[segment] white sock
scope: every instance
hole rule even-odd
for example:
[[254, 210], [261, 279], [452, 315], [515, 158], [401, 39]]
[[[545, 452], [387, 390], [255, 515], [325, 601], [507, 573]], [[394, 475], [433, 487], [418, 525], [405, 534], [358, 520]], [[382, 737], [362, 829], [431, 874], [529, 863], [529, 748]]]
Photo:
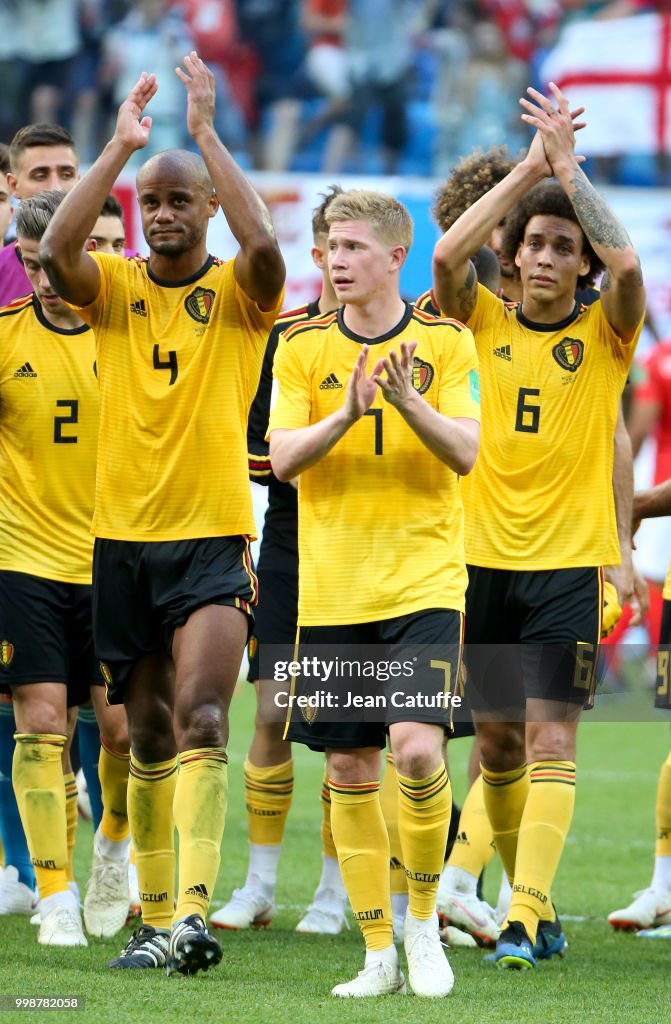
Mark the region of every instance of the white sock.
[[414, 932], [421, 929], [428, 929], [435, 930], [438, 934], [439, 926], [439, 922], [437, 912], [435, 912], [427, 919], [415, 917], [408, 908], [405, 917], [405, 933], [407, 937], [409, 932]]
[[315, 895], [316, 896], [324, 890], [330, 890], [344, 901], [347, 899], [346, 891], [343, 882], [339, 863], [337, 859], [323, 854], [322, 859], [322, 870], [320, 880]]
[[440, 887], [442, 891], [457, 892], [464, 894], [476, 894], [478, 881], [477, 877], [464, 869], [446, 865], [441, 878]]
[[113, 840], [106, 838], [99, 827], [95, 834], [95, 844], [97, 849], [102, 856], [107, 859], [120, 860], [127, 860], [129, 855], [130, 843], [130, 836], [120, 840]]
[[268, 887], [274, 890], [276, 883], [277, 870], [281, 849], [281, 844], [267, 845], [250, 844], [249, 848], [250, 852], [247, 883], [253, 884], [251, 880], [253, 875]]
[[43, 899], [40, 901], [39, 908], [42, 919], [52, 910], [56, 907], [66, 907], [78, 912], [78, 902], [73, 892], [68, 888]]
[[651, 885], [655, 889], [671, 892], [671, 856], [656, 856], [653, 877]]
[[392, 914], [394, 918], [401, 917], [405, 917], [408, 906], [409, 897], [407, 892], [403, 893], [391, 893]]
[[496, 910], [497, 917], [504, 918], [507, 914], [510, 904], [512, 893], [511, 887], [505, 869], [502, 874], [499, 893]]
[[398, 953], [396, 948], [393, 944], [381, 950], [366, 950], [365, 963], [366, 967], [373, 963], [377, 963], [384, 960], [393, 964], [398, 964]]

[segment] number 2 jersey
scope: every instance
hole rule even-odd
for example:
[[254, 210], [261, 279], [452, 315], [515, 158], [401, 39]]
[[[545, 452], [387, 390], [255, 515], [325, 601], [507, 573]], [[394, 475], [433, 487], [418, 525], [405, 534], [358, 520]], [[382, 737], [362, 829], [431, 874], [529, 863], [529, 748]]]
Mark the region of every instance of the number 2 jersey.
[[246, 434], [249, 409], [257, 389], [267, 337], [281, 307], [281, 294], [275, 307], [264, 313], [236, 282], [233, 259], [224, 263], [210, 256], [198, 273], [183, 282], [162, 282], [154, 278], [146, 258], [130, 258], [94, 253], [101, 275], [101, 289], [94, 302], [80, 310], [81, 316], [95, 328], [101, 404], [100, 435], [93, 530], [96, 537], [133, 541], [164, 541], [236, 535], [255, 536], [248, 472]]
[[[457, 474], [433, 455], [379, 390], [372, 406], [318, 463], [301, 474], [298, 489], [299, 552], [299, 625], [346, 625], [377, 621], [432, 608], [463, 610], [466, 579], [463, 544], [463, 512]], [[273, 367], [279, 390], [268, 429], [299, 429], [322, 420], [344, 405], [347, 384], [363, 343], [369, 344], [368, 371], [392, 350], [400, 354], [400, 342], [419, 342], [414, 355], [414, 386], [432, 407], [446, 417], [479, 420], [477, 361], [472, 333], [457, 321], [440, 320], [409, 305], [399, 325], [385, 336], [370, 340], [354, 334], [344, 324], [342, 310], [294, 326], [281, 336]]]
[[468, 564], [510, 570], [540, 570], [608, 565], [620, 562], [612, 483], [614, 433], [621, 396], [642, 324], [638, 326], [630, 343], [624, 344], [605, 318], [600, 300], [587, 307], [578, 304], [564, 322], [549, 325], [528, 321], [518, 304], [506, 303], [479, 285], [476, 306], [468, 322], [475, 338], [480, 363], [483, 413], [480, 451], [474, 471], [461, 482], [466, 516], [466, 556]]
[[65, 330], [48, 323], [35, 296], [29, 295], [0, 310], [0, 568], [66, 583], [90, 584], [93, 544], [91, 532], [95, 478], [99, 412], [98, 386], [95, 375], [95, 345], [93, 333], [87, 325]]

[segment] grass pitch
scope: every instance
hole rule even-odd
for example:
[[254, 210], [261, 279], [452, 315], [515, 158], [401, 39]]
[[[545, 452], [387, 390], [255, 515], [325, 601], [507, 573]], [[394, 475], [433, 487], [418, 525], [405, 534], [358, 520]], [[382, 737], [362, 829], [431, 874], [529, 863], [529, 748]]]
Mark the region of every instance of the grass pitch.
[[[27, 917], [0, 917], [0, 993], [4, 996], [84, 996], [84, 1011], [29, 1011], [29, 1020], [66, 1024], [147, 1024], [175, 1022], [330, 1024], [387, 1024], [391, 1021], [472, 1024], [592, 1024], [660, 1024], [671, 1019], [669, 996], [671, 943], [647, 941], [612, 932], [605, 919], [608, 912], [629, 902], [632, 892], [649, 884], [653, 863], [655, 794], [659, 769], [668, 752], [671, 737], [667, 723], [591, 723], [587, 720], [579, 730], [577, 810], [554, 891], [570, 946], [567, 956], [524, 973], [496, 970], [482, 961], [482, 951], [457, 949], [449, 953], [456, 978], [455, 990], [446, 1002], [394, 997], [375, 1000], [336, 1000], [328, 995], [333, 984], [353, 977], [363, 964], [363, 945], [356, 926], [336, 937], [297, 936], [293, 929], [313, 893], [320, 872], [319, 805], [322, 758], [295, 747], [296, 787], [280, 868], [277, 915], [267, 932], [216, 932], [225, 952], [222, 964], [213, 971], [190, 978], [149, 971], [123, 972], [106, 970], [105, 963], [126, 943], [127, 930], [112, 940], [91, 939], [89, 949], [53, 950], [39, 946]], [[246, 839], [241, 769], [253, 721], [253, 688], [241, 684], [233, 704], [230, 756], [230, 804], [215, 907], [226, 901], [233, 887], [243, 885], [246, 869]], [[468, 739], [451, 744], [450, 765], [457, 799], [464, 798]], [[77, 847], [77, 877], [83, 890], [87, 880], [92, 834], [89, 826], [80, 826]], [[495, 902], [501, 870], [494, 861], [485, 878], [485, 894]]]

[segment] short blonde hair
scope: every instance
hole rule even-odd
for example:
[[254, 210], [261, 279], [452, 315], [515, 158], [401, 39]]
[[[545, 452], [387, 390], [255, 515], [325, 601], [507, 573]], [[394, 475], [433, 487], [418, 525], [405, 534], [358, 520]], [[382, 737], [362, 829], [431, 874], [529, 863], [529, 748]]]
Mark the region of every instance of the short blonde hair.
[[393, 197], [379, 192], [352, 189], [344, 192], [334, 197], [325, 212], [325, 219], [329, 227], [335, 222], [348, 221], [363, 221], [370, 224], [379, 240], [385, 245], [394, 246], [401, 245], [409, 252], [413, 239], [413, 222], [405, 206]]

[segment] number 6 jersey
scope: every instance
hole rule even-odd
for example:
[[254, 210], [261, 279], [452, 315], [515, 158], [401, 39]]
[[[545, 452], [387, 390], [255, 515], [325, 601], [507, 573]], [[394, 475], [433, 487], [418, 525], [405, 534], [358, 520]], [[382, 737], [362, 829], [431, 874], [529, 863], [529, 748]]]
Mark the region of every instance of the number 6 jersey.
[[86, 324], [73, 329], [61, 329], [46, 321], [39, 303], [31, 293], [0, 310], [0, 568], [66, 583], [90, 584], [93, 543], [91, 534], [99, 412], [98, 388], [95, 373], [95, 345], [93, 333]]
[[154, 279], [147, 260], [93, 253], [101, 272], [101, 289], [95, 301], [78, 312], [95, 329], [101, 405], [100, 435], [93, 532], [96, 537], [132, 541], [165, 541], [235, 535], [255, 535], [248, 471], [246, 435], [248, 412], [257, 389], [267, 337], [281, 307], [282, 295], [273, 309], [263, 312], [235, 281], [232, 260], [224, 263], [210, 256], [200, 271], [187, 280], [167, 283]]
[[[379, 389], [371, 408], [346, 433], [323, 459], [300, 475], [298, 494], [299, 550], [299, 625], [348, 624], [383, 620], [435, 607], [463, 611], [466, 582], [463, 543], [463, 514], [457, 474], [431, 453]], [[404, 317], [394, 330], [376, 339], [359, 338], [343, 323], [342, 310], [292, 326], [280, 339], [273, 369], [280, 388], [268, 429], [297, 429], [320, 421], [344, 405], [347, 385], [363, 342], [370, 346], [367, 372], [393, 349], [400, 355], [401, 342], [418, 342], [414, 357], [413, 385], [426, 401], [446, 417], [480, 420], [477, 361], [472, 333], [457, 321], [439, 319], [408, 305]]]
[[559, 324], [540, 324], [526, 320], [518, 304], [506, 303], [479, 285], [476, 306], [467, 324], [474, 333], [480, 363], [483, 413], [479, 455], [474, 471], [463, 482], [463, 497], [466, 514], [466, 560], [470, 565], [509, 570], [542, 570], [619, 564], [619, 558], [612, 481], [614, 435], [619, 403], [642, 324], [625, 345], [607, 322], [599, 300], [588, 307], [577, 304], [572, 314]]

